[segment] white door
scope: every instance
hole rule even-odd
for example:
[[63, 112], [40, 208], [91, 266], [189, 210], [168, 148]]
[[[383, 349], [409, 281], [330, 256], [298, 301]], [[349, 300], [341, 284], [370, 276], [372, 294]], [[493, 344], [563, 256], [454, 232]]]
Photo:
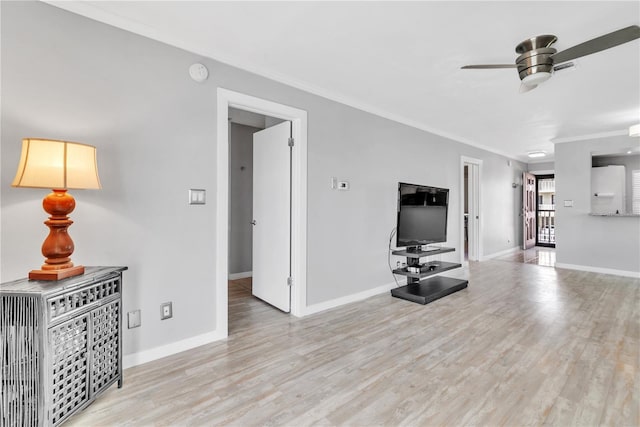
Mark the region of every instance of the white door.
[[252, 265], [253, 277], [252, 281], [253, 295], [285, 312], [290, 312], [290, 287], [287, 280], [290, 276], [291, 218], [291, 149], [288, 143], [291, 133], [291, 123], [287, 121], [253, 134], [253, 234]]

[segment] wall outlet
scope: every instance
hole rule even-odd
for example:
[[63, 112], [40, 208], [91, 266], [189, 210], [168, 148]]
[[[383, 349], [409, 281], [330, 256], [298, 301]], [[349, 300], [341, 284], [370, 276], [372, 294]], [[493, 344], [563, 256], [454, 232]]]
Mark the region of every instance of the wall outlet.
[[160, 309], [161, 307], [161, 320], [172, 318], [172, 302], [167, 302], [162, 304], [161, 303]]
[[136, 328], [141, 326], [141, 310], [135, 310], [127, 313], [128, 327], [128, 329]]

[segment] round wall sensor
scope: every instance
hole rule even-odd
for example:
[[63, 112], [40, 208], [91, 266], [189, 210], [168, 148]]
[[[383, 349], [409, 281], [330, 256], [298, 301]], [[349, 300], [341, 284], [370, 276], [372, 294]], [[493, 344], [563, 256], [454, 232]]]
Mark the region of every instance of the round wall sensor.
[[208, 70], [204, 65], [199, 63], [194, 63], [196, 64], [191, 65], [189, 69], [189, 73], [192, 79], [197, 82], [200, 83], [204, 82], [208, 77]]

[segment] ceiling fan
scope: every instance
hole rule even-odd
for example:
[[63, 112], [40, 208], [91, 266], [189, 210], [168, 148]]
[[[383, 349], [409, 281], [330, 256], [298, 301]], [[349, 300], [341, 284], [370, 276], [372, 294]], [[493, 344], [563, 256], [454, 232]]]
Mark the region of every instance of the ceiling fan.
[[553, 35], [542, 35], [528, 39], [517, 45], [515, 50], [518, 55], [514, 64], [499, 64], [467, 65], [460, 68], [465, 69], [486, 69], [517, 68], [521, 82], [520, 92], [526, 92], [535, 88], [541, 83], [547, 80], [551, 77], [552, 72], [565, 67], [561, 64], [577, 58], [605, 50], [631, 41], [640, 38], [640, 26], [633, 25], [587, 41], [559, 52], [551, 46], [557, 41], [557, 37]]

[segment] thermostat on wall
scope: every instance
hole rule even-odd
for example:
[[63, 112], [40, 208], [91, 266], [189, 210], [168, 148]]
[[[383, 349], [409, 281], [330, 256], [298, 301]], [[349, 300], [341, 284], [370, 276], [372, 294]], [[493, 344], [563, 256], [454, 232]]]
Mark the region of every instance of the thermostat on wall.
[[338, 183], [338, 189], [341, 190], [349, 190], [349, 182], [347, 181], [341, 181], [339, 182]]

